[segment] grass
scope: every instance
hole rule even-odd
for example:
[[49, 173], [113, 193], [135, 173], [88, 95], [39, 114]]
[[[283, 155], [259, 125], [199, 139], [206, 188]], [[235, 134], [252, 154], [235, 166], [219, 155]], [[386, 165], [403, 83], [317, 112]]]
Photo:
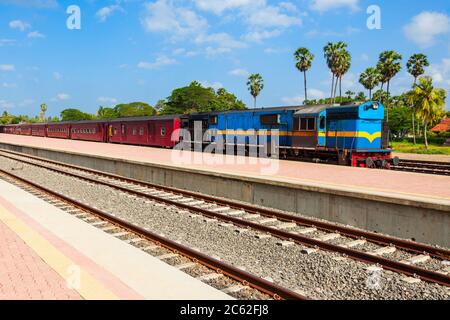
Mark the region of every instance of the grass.
[[450, 146], [444, 146], [436, 144], [429, 143], [429, 148], [425, 150], [425, 145], [421, 143], [413, 144], [412, 142], [402, 141], [397, 142], [392, 140], [391, 145], [395, 152], [404, 153], [428, 154], [435, 154], [450, 155]]

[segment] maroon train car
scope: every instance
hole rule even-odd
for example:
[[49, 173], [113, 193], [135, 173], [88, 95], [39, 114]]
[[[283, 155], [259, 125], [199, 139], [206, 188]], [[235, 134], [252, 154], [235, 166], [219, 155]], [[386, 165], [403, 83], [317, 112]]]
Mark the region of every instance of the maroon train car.
[[20, 133], [18, 134], [23, 135], [31, 135], [32, 133], [32, 126], [29, 124], [22, 124], [24, 125], [20, 125]]
[[31, 127], [31, 135], [34, 136], [38, 136], [45, 137], [46, 135], [46, 124], [41, 123], [39, 124], [32, 124]]
[[75, 122], [71, 124], [71, 139], [78, 140], [95, 141], [102, 142], [106, 142], [106, 133], [107, 121], [82, 121], [80, 122]]
[[115, 143], [129, 144], [171, 148], [175, 146], [179, 141], [179, 135], [177, 130], [180, 129], [181, 121], [180, 116], [160, 116], [156, 117], [151, 117], [129, 118], [110, 120], [107, 129], [108, 142]]
[[71, 127], [70, 123], [51, 123], [47, 124], [47, 137], [56, 138], [70, 139], [70, 127]]

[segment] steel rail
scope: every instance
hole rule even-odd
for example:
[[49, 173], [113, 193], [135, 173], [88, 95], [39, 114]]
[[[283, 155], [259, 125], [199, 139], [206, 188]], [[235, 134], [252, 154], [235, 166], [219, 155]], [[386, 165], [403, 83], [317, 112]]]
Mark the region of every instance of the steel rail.
[[[400, 249], [420, 254], [425, 252], [433, 257], [441, 259], [449, 259], [450, 255], [450, 250], [401, 239], [368, 231], [360, 230], [323, 221], [318, 221], [304, 217], [301, 217], [279, 212], [271, 209], [219, 198], [194, 192], [150, 183], [138, 180], [79, 166], [64, 163], [11, 151], [7, 151], [1, 150], [1, 152], [9, 153], [19, 156], [74, 169], [97, 175], [119, 180], [146, 187], [162, 190], [176, 194], [190, 197], [240, 210], [269, 217], [273, 217], [286, 222], [294, 222], [299, 225], [310, 227], [312, 226], [324, 231], [331, 232], [338, 232], [342, 235], [352, 238], [363, 238], [377, 244], [388, 245], [393, 245]], [[8, 158], [51, 170], [52, 169], [29, 161], [1, 155]], [[126, 189], [128, 193], [130, 189]]]
[[78, 178], [92, 183], [104, 185], [124, 192], [144, 197], [159, 202], [161, 202], [191, 211], [200, 213], [205, 216], [218, 219], [227, 222], [231, 222], [236, 225], [247, 228], [251, 228], [286, 240], [291, 240], [303, 245], [320, 248], [327, 251], [336, 252], [340, 253], [359, 261], [370, 264], [378, 264], [389, 270], [411, 276], [417, 276], [423, 280], [440, 284], [446, 286], [450, 286], [450, 276], [411, 265], [399, 262], [349, 248], [347, 248], [304, 236], [299, 234], [291, 233], [238, 218], [224, 215], [202, 208], [195, 207], [157, 196], [119, 186], [74, 173], [67, 172], [54, 168], [47, 167], [24, 160], [16, 160], [62, 174]]
[[302, 300], [308, 300], [310, 299], [291, 290], [261, 278], [244, 270], [235, 267], [225, 262], [218, 260], [198, 251], [164, 237], [124, 220], [74, 199], [16, 175], [2, 169], [0, 169], [0, 173], [22, 182], [62, 200], [72, 205], [97, 216], [103, 220], [106, 220], [122, 228], [130, 231], [141, 237], [152, 241], [174, 252], [179, 253], [214, 270], [219, 273], [226, 275], [235, 280], [267, 294], [271, 296], [275, 299]]

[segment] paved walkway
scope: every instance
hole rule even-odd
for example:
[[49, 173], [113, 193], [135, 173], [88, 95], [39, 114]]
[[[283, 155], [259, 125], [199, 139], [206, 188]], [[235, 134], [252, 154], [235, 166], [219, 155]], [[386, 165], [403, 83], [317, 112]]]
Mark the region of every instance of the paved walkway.
[[0, 299], [192, 299], [196, 300], [219, 299], [231, 299], [231, 297], [199, 281], [140, 250], [61, 210], [13, 185], [0, 180]]

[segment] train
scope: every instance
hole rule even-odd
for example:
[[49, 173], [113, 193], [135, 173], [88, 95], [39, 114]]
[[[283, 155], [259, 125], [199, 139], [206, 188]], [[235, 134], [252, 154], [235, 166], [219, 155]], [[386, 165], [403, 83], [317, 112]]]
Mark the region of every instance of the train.
[[242, 146], [248, 155], [250, 148], [265, 146], [269, 156], [275, 155], [280, 158], [328, 163], [358, 167], [379, 168], [389, 169], [393, 165], [398, 165], [398, 158], [392, 156], [392, 150], [389, 146], [389, 128], [384, 119], [384, 107], [379, 101], [366, 101], [368, 102], [326, 105], [275, 107], [180, 115], [123, 118], [106, 120], [99, 120], [7, 125], [0, 125], [0, 133], [66, 139], [167, 148], [174, 148], [180, 144], [192, 146], [194, 150], [203, 151], [210, 144], [219, 144], [231, 147], [236, 154], [238, 146]]

